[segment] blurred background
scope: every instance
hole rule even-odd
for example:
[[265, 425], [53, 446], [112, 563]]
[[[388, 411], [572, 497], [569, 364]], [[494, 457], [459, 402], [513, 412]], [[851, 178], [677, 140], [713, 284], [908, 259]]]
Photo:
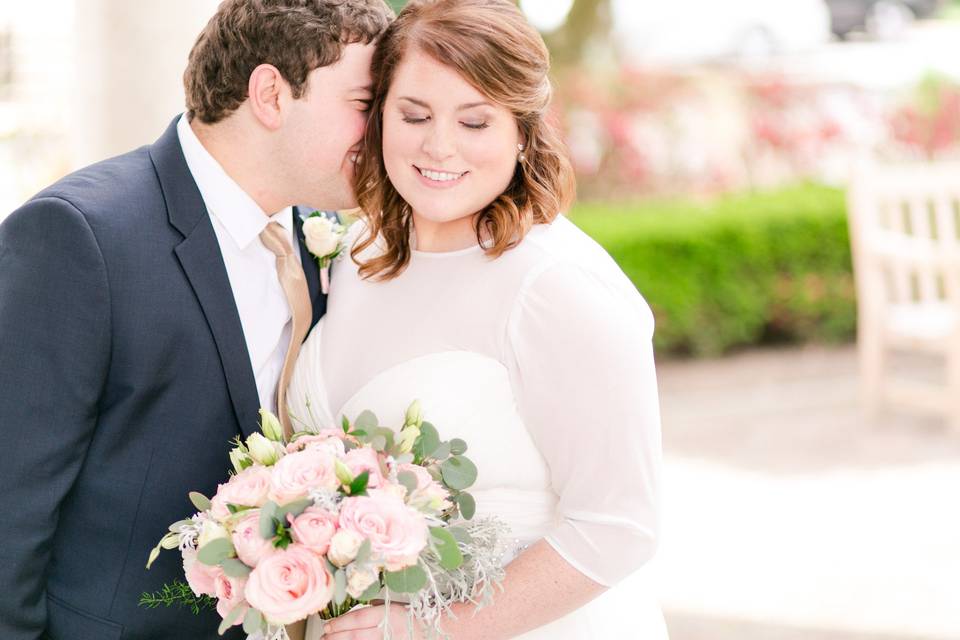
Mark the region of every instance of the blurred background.
[[[649, 570], [675, 640], [927, 640], [960, 638], [960, 295], [960, 131], [960, 0], [522, 0], [519, 4], [544, 35], [554, 59], [555, 120], [564, 130], [578, 173], [580, 198], [569, 216], [609, 250], [654, 308], [664, 423], [665, 526], [661, 552]], [[79, 166], [154, 141], [182, 107], [181, 73], [192, 41], [216, 7], [216, 0], [49, 0], [0, 3], [0, 219], [45, 185]]]

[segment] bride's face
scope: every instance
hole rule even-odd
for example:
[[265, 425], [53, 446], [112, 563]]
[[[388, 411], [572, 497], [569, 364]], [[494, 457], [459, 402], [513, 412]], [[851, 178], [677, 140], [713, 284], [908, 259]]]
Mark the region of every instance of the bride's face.
[[398, 66], [384, 104], [383, 121], [383, 160], [391, 183], [412, 209], [417, 221], [441, 225], [469, 219], [504, 192], [509, 185], [516, 167], [520, 135], [515, 118], [507, 108], [493, 103], [452, 69], [415, 50], [410, 50]]

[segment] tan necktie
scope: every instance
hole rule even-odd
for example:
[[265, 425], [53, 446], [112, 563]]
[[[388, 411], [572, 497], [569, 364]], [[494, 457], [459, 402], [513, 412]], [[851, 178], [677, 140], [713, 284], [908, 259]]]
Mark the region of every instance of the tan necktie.
[[287, 237], [288, 232], [278, 223], [272, 222], [261, 232], [260, 237], [264, 245], [277, 256], [276, 263], [279, 280], [289, 305], [292, 316], [292, 327], [290, 341], [277, 387], [277, 413], [287, 439], [292, 435], [293, 431], [286, 403], [286, 391], [291, 378], [300, 348], [308, 332], [312, 317], [312, 307], [304, 271]]

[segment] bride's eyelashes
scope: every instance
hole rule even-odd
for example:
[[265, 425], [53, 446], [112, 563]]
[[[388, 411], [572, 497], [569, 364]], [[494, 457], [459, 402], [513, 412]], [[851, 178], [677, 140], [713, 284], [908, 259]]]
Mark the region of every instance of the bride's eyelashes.
[[[477, 130], [481, 130], [489, 127], [489, 123], [485, 121], [472, 122], [462, 121], [459, 123], [468, 129]], [[402, 117], [403, 122], [410, 124], [421, 124], [430, 120], [429, 116], [420, 117], [404, 114]]]
[[358, 109], [361, 111], [366, 112], [370, 110], [372, 103], [372, 99], [357, 99], [353, 101], [358, 105]]

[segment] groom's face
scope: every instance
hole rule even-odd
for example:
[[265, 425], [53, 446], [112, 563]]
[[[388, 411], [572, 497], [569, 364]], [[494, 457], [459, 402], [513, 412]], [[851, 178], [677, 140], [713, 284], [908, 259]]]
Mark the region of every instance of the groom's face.
[[293, 103], [284, 125], [284, 169], [292, 183], [296, 201], [319, 209], [334, 210], [356, 207], [356, 201], [352, 186], [355, 160], [365, 128], [372, 93], [370, 66], [374, 48], [373, 44], [353, 43], [344, 47], [341, 57], [336, 63], [313, 70], [309, 76], [307, 92]]

